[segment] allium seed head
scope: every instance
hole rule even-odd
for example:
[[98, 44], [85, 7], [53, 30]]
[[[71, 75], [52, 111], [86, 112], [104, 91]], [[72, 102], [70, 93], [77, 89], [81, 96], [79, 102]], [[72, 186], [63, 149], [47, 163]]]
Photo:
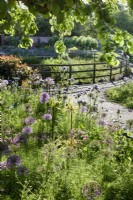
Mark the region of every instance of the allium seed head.
[[50, 98], [50, 96], [47, 92], [43, 92], [42, 94], [41, 92], [40, 98], [40, 102], [43, 103], [47, 103]]

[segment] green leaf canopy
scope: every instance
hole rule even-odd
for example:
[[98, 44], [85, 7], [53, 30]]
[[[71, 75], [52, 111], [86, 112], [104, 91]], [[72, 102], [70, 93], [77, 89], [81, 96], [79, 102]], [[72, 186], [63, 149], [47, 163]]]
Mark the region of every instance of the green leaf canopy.
[[[61, 48], [61, 54], [65, 48], [63, 45], [63, 36], [70, 35], [72, 30], [74, 27], [74, 21], [84, 24], [88, 18], [94, 18], [95, 29], [96, 28], [98, 32], [98, 39], [101, 41], [103, 54], [105, 55], [105, 60], [113, 65], [113, 60], [116, 64], [115, 56], [118, 49], [122, 49], [124, 51], [128, 54], [131, 54], [133, 51], [133, 36], [126, 31], [122, 31], [115, 27], [115, 23], [114, 14], [118, 9], [119, 0], [57, 0], [20, 0], [22, 1], [14, 0], [0, 0], [0, 31], [4, 30], [8, 34], [14, 35], [18, 32], [22, 36], [22, 40], [20, 46], [25, 46], [26, 48], [31, 44], [31, 40], [28, 41], [28, 36], [36, 34], [37, 27], [35, 23], [35, 14], [39, 13], [50, 19], [51, 29], [52, 31], [56, 30], [59, 32], [60, 40], [56, 45], [58, 48], [58, 53]], [[133, 8], [133, 0], [121, 0], [121, 4], [125, 5], [125, 9], [129, 10], [132, 15]]]

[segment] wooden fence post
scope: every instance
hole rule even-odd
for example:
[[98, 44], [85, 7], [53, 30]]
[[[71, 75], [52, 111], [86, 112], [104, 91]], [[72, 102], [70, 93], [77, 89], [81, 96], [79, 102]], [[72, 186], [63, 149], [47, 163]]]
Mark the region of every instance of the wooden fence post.
[[[72, 65], [70, 65], [69, 68], [69, 79], [73, 78], [72, 77]], [[69, 86], [71, 84], [71, 80], [69, 80]]]
[[112, 66], [110, 66], [110, 82], [112, 79]]
[[126, 58], [126, 61], [125, 72], [126, 77], [128, 74], [129, 62], [129, 58]]
[[120, 63], [120, 75], [122, 72], [123, 62], [121, 60]]
[[92, 65], [94, 66], [93, 69], [93, 84], [95, 84], [95, 80], [96, 72], [96, 64]]

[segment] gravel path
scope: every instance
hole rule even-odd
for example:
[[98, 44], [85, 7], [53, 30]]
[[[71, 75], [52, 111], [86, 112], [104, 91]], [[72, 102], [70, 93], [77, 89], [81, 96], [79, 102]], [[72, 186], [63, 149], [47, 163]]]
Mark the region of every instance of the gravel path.
[[[120, 86], [123, 84], [125, 84], [130, 81], [131, 82], [133, 82], [133, 79], [128, 79], [125, 81], [119, 81], [111, 83], [104, 83], [96, 85], [95, 86], [99, 88], [98, 91], [98, 97], [97, 101], [98, 111], [105, 114], [102, 114], [107, 116], [104, 116], [104, 122], [107, 124], [117, 124], [124, 128], [128, 129], [129, 126], [128, 125], [127, 121], [129, 120], [133, 120], [133, 109], [128, 109], [125, 107], [113, 102], [108, 101], [105, 96], [105, 91], [110, 88]], [[69, 88], [69, 92], [70, 94], [76, 96], [79, 92], [83, 93], [82, 98], [87, 99], [87, 95], [91, 92], [94, 85], [88, 85], [84, 86], [77, 86], [71, 87]], [[102, 117], [101, 120], [103, 119]], [[133, 126], [132, 129], [133, 131]]]
[[104, 93], [105, 90], [104, 90], [100, 92], [98, 98], [98, 102], [102, 102], [99, 107], [99, 109], [100, 109], [104, 112], [105, 110], [106, 114], [106, 115], [104, 119], [105, 123], [107, 123], [107, 124], [111, 122], [112, 123], [120, 123], [118, 124], [124, 128], [128, 128], [128, 120], [133, 120], [133, 109], [127, 109], [127, 108], [116, 103], [107, 101], [105, 96]]

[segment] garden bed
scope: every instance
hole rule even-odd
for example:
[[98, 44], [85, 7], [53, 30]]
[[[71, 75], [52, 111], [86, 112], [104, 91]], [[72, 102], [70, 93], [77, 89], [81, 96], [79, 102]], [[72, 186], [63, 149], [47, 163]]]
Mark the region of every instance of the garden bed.
[[[119, 126], [107, 124], [104, 127], [104, 115], [101, 119], [101, 113], [97, 112], [96, 106], [97, 100], [97, 91], [95, 88], [91, 93], [88, 93], [88, 98], [87, 102], [84, 101], [83, 94], [79, 93], [75, 96], [75, 100], [59, 93], [61, 85], [54, 96], [50, 90], [54, 85], [54, 81], [49, 78], [33, 89], [30, 85], [21, 87], [17, 87], [17, 83], [9, 86], [7, 81], [1, 82], [1, 108], [2, 114], [0, 151], [1, 149], [1, 188], [0, 190], [2, 199], [9, 200], [33, 200], [37, 199], [56, 200], [66, 200], [70, 199], [77, 200], [97, 199], [102, 200], [131, 200], [133, 195], [132, 159], [132, 140], [123, 136], [123, 130]], [[129, 137], [131, 132], [127, 132]]]

